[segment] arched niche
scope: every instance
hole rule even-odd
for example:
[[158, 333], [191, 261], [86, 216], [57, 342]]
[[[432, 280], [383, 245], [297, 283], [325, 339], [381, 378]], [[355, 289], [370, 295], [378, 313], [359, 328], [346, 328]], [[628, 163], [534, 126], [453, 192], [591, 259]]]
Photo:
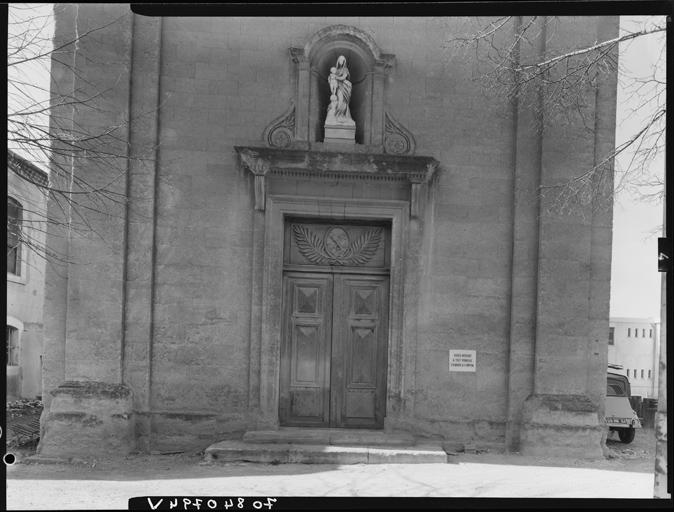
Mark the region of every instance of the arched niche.
[[373, 39], [360, 29], [343, 25], [334, 25], [321, 30], [311, 37], [303, 48], [291, 48], [290, 53], [297, 66], [298, 81], [297, 79], [296, 130], [295, 137], [297, 141], [319, 142], [323, 141], [325, 119], [329, 102], [330, 91], [327, 79], [340, 54], [346, 57], [353, 87], [350, 105], [351, 114], [356, 124], [356, 144], [372, 146], [382, 146], [384, 133], [385, 75], [394, 62], [394, 56], [382, 53]]

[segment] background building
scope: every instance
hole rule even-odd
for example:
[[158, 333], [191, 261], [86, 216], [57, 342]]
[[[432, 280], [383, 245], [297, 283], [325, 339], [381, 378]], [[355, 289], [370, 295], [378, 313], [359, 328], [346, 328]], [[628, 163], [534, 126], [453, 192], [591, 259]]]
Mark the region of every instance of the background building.
[[[553, 125], [539, 130], [539, 113], [528, 106], [490, 102], [469, 80], [474, 61], [447, 61], [442, 41], [462, 28], [456, 18], [324, 18], [150, 17], [131, 14], [127, 5], [86, 5], [56, 15], [56, 41], [65, 42], [96, 27], [96, 37], [73, 44], [76, 72], [54, 61], [55, 87], [91, 95], [105, 89], [105, 115], [88, 116], [82, 108], [58, 113], [100, 133], [112, 120], [131, 119], [126, 136], [131, 160], [123, 160], [123, 175], [111, 185], [122, 194], [130, 190], [128, 209], [99, 227], [113, 251], [84, 238], [55, 241], [65, 251], [89, 262], [47, 270], [45, 380], [47, 388], [39, 453], [56, 454], [202, 447], [252, 431], [294, 428], [366, 428], [527, 452], [596, 458], [602, 456], [611, 248], [611, 213], [580, 205], [580, 212], [561, 217], [546, 215], [551, 199], [527, 195], [525, 190], [566, 181], [613, 151], [616, 75], [602, 75], [583, 116], [595, 126], [595, 134]], [[527, 48], [539, 57], [554, 48], [612, 39], [618, 34], [618, 17], [579, 17], [561, 22], [552, 35]], [[329, 76], [343, 54], [352, 80], [350, 109], [355, 125], [354, 139], [325, 123], [331, 99]], [[77, 159], [72, 171], [94, 183], [111, 181], [84, 159]]]
[[639, 396], [643, 398], [658, 398], [658, 366], [660, 341], [659, 330], [660, 324], [652, 318], [637, 318], [611, 317], [608, 350], [608, 362], [624, 366], [622, 370], [611, 370], [627, 376], [630, 380], [632, 395]]
[[46, 259], [38, 252], [45, 242], [46, 188], [48, 184], [47, 173], [8, 150], [8, 171], [7, 298], [7, 398], [34, 398], [42, 394], [43, 314]]

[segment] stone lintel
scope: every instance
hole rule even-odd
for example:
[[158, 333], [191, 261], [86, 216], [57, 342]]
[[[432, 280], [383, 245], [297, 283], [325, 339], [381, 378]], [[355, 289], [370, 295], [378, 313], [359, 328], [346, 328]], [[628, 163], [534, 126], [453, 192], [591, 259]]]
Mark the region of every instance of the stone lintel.
[[280, 175], [322, 177], [329, 179], [352, 179], [382, 181], [404, 181], [411, 184], [411, 216], [416, 217], [419, 211], [419, 203], [420, 185], [430, 180], [439, 162], [432, 157], [422, 156], [394, 155], [372, 152], [348, 151], [335, 151], [333, 147], [323, 146], [307, 150], [264, 147], [235, 146], [241, 162], [248, 171], [255, 175], [256, 210], [264, 210], [266, 197], [266, 178], [268, 174]]

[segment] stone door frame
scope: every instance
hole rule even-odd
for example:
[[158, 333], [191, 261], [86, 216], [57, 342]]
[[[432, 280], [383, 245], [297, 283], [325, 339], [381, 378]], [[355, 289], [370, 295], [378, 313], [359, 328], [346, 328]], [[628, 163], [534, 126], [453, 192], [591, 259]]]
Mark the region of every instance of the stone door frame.
[[[261, 293], [253, 293], [253, 312], [251, 324], [251, 372], [249, 385], [253, 408], [259, 404], [258, 429], [279, 429], [280, 356], [282, 321], [284, 224], [286, 217], [309, 217], [321, 219], [364, 220], [382, 220], [391, 222], [391, 258], [389, 303], [386, 425], [396, 412], [401, 410], [404, 394], [405, 347], [403, 342], [405, 330], [405, 320], [403, 305], [406, 269], [405, 250], [408, 246], [409, 220], [409, 202], [403, 201], [295, 196], [277, 196], [269, 195], [266, 199], [264, 218], [264, 236], [254, 236], [254, 255], [263, 255], [262, 265], [256, 264], [260, 258], [253, 258], [253, 284], [261, 284]], [[255, 399], [259, 386], [259, 403]], [[254, 363], [259, 353], [259, 365]]]

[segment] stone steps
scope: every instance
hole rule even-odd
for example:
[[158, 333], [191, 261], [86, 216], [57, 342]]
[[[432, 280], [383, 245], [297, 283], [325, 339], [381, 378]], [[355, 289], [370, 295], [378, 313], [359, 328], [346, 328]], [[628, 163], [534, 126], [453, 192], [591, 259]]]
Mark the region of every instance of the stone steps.
[[275, 442], [257, 443], [238, 441], [223, 441], [210, 446], [205, 451], [205, 461], [210, 463], [219, 464], [242, 461], [265, 463], [343, 464], [430, 463], [446, 463], [448, 455], [439, 445], [398, 446], [370, 446], [366, 445], [352, 446], [324, 444], [299, 444]]
[[278, 430], [256, 431], [249, 431], [243, 437], [243, 442], [250, 444], [300, 444], [346, 446], [385, 446], [394, 447], [415, 445], [415, 437], [409, 434], [392, 434], [376, 430], [354, 429], [304, 429], [282, 428]]
[[205, 450], [205, 461], [211, 463], [224, 463], [242, 461], [269, 463], [345, 464], [408, 463], [447, 463], [447, 454], [440, 445], [425, 440], [422, 445], [417, 445], [414, 436], [410, 434], [388, 433], [381, 430], [351, 429], [281, 428], [277, 430], [248, 431], [241, 440], [223, 441], [211, 446]]

